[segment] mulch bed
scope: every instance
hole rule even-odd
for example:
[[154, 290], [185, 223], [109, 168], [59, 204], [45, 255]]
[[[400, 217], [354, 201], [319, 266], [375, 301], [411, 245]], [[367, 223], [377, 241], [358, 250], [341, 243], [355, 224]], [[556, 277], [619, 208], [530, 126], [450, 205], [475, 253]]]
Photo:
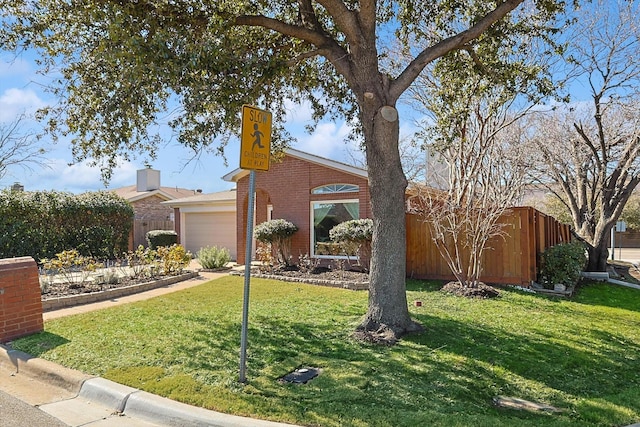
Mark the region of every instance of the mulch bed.
[[498, 297], [500, 293], [499, 290], [483, 283], [479, 283], [476, 287], [467, 287], [456, 281], [452, 281], [443, 286], [442, 291], [459, 296], [473, 298], [485, 299]]

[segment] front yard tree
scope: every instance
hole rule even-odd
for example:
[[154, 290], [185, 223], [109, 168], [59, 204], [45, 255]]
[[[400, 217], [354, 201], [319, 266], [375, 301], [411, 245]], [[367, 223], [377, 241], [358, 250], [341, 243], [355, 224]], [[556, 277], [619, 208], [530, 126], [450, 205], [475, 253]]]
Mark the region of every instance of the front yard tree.
[[586, 5], [580, 12], [575, 31], [569, 38], [569, 75], [574, 76], [575, 88], [580, 84], [588, 90], [590, 100], [557, 107], [552, 113], [538, 115], [531, 129], [533, 145], [532, 153], [539, 153], [535, 178], [562, 202], [570, 212], [576, 234], [586, 243], [589, 257], [587, 271], [606, 271], [610, 231], [620, 216], [634, 189], [640, 181], [640, 65], [636, 58], [640, 47], [640, 28], [637, 21], [638, 7], [636, 2], [612, 2], [602, 1]]
[[[316, 119], [327, 116], [358, 121], [368, 166], [374, 227], [368, 312], [359, 329], [398, 336], [420, 328], [409, 316], [405, 284], [405, 190], [407, 185], [398, 150], [399, 128], [397, 101], [427, 65], [450, 52], [462, 49], [483, 59], [493, 56], [501, 43], [511, 43], [519, 33], [532, 37], [547, 34], [547, 22], [557, 13], [562, 3], [551, 0], [532, 0], [519, 8], [523, 0], [486, 1], [476, 0], [426, 2], [406, 0], [396, 2], [327, 0], [270, 1], [156, 1], [84, 0], [69, 2], [50, 0], [2, 0], [4, 30], [0, 36], [0, 46], [38, 48], [43, 55], [44, 71], [59, 69], [61, 77], [57, 93], [64, 97], [59, 109], [50, 111], [52, 129], [75, 135], [74, 154], [77, 159], [93, 158], [107, 175], [120, 156], [128, 158], [133, 151], [153, 156], [159, 145], [148, 131], [171, 101], [178, 100], [183, 110], [173, 113], [172, 123], [182, 143], [199, 150], [238, 130], [238, 113], [243, 103], [255, 103], [274, 112], [274, 124], [282, 124], [287, 101], [306, 101], [313, 107]], [[426, 47], [418, 51], [397, 72], [385, 68], [380, 58], [387, 58], [391, 49], [423, 43]]]

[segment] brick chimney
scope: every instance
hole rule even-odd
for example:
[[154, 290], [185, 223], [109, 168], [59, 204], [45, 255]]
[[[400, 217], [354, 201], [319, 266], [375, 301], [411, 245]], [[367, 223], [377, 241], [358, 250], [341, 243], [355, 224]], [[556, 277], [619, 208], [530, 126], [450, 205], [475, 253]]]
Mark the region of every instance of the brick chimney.
[[137, 171], [137, 186], [136, 191], [141, 192], [157, 190], [160, 188], [160, 171], [149, 168], [145, 168]]

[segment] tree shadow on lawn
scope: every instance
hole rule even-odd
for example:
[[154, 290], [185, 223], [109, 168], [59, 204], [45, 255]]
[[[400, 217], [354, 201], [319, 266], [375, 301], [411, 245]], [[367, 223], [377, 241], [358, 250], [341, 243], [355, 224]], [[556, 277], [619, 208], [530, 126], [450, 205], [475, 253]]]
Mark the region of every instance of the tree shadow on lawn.
[[[572, 396], [587, 399], [612, 397], [626, 389], [640, 387], [640, 358], [628, 356], [639, 354], [640, 346], [624, 337], [596, 328], [589, 330], [578, 328], [571, 330], [535, 330], [506, 332], [502, 329], [477, 327], [463, 322], [426, 315], [414, 315], [425, 326], [427, 332], [419, 336], [411, 336], [404, 339], [429, 348], [436, 352], [441, 351], [467, 359], [466, 363], [481, 371], [488, 368], [496, 393], [512, 395], [527, 399], [528, 395], [527, 384], [523, 384], [519, 377]], [[555, 402], [547, 402], [567, 408], [573, 404], [558, 394]], [[612, 402], [622, 406], [624, 402]], [[414, 363], [423, 363], [422, 359]]]
[[[603, 343], [603, 347], [587, 351], [554, 342], [554, 334], [535, 333], [521, 334], [473, 326], [463, 322], [426, 315], [415, 315], [428, 331], [420, 335], [408, 336], [393, 348], [363, 345], [348, 338], [352, 326], [337, 328], [305, 321], [296, 322], [256, 315], [250, 322], [248, 345], [248, 386], [226, 390], [242, 401], [240, 412], [251, 414], [266, 406], [273, 419], [288, 421], [307, 420], [312, 424], [365, 424], [376, 419], [398, 420], [396, 425], [422, 425], [443, 420], [455, 414], [462, 419], [497, 415], [498, 410], [492, 406], [492, 398], [498, 395], [509, 395], [526, 399], [539, 400], [570, 410], [578, 399], [608, 398], [633, 385], [625, 377], [629, 369], [640, 372], [640, 362], [625, 363], [623, 354], [640, 350], [636, 345], [631, 349], [617, 337], [595, 334]], [[192, 355], [182, 362], [189, 372], [209, 372], [213, 375], [207, 381], [233, 381], [238, 368], [239, 329], [230, 328], [213, 336], [207, 324], [213, 320], [204, 318], [191, 345], [178, 349], [180, 354]], [[278, 382], [278, 378], [304, 365], [323, 369], [319, 377], [304, 385], [289, 385]], [[515, 411], [499, 412], [502, 419], [531, 420], [532, 424], [549, 421], [550, 414], [531, 414]], [[575, 421], [576, 414], [553, 415], [560, 425]], [[613, 421], [622, 417], [614, 409], [604, 410], [603, 417]], [[226, 411], [235, 409], [216, 406], [215, 409]], [[530, 391], [533, 384], [542, 389]]]

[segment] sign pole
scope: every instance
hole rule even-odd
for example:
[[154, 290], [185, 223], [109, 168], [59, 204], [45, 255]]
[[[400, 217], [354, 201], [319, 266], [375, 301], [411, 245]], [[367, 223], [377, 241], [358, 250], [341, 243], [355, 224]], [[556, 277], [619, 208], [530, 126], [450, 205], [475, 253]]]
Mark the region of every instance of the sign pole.
[[252, 254], [253, 228], [254, 207], [255, 193], [255, 170], [251, 170], [249, 177], [249, 186], [246, 237], [244, 283], [243, 312], [242, 318], [241, 345], [239, 382], [246, 383], [246, 352], [247, 346], [248, 324], [249, 299], [250, 285], [251, 262]]
[[268, 171], [270, 163], [272, 115], [269, 111], [259, 109], [245, 104], [242, 108], [242, 119], [240, 145], [240, 169], [249, 170], [248, 207], [246, 229], [245, 252], [244, 290], [243, 305], [240, 358], [239, 381], [246, 384], [246, 357], [247, 347], [249, 299], [252, 253], [255, 192], [256, 170]]

